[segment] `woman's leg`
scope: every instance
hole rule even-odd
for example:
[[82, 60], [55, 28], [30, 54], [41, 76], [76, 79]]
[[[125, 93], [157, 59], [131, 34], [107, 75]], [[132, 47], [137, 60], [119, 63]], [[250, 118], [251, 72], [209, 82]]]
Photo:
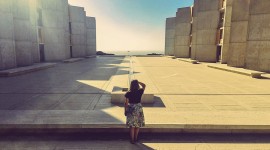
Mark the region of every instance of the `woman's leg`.
[[141, 128], [135, 128], [135, 137], [134, 138], [136, 142], [138, 139], [139, 129]]
[[135, 128], [134, 127], [130, 127], [130, 139], [132, 143], [134, 142]]

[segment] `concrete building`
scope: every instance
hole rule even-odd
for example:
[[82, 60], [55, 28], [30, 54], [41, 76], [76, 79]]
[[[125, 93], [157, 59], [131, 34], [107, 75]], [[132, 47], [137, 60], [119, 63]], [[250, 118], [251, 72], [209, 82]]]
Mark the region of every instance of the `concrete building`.
[[83, 8], [71, 6], [70, 7], [67, 0], [0, 0], [0, 20], [1, 18], [0, 27], [0, 70], [13, 68], [31, 65], [38, 62], [59, 61], [73, 57], [84, 57], [88, 55], [94, 55], [96, 52], [96, 25], [95, 18], [91, 17], [86, 19], [86, 14]]
[[71, 45], [72, 57], [82, 57], [86, 56], [86, 44], [87, 40], [86, 25], [86, 13], [82, 7], [70, 6], [69, 7], [70, 22], [71, 34]]
[[175, 56], [174, 55], [175, 39], [175, 17], [171, 17], [173, 18], [167, 18], [166, 21], [166, 27], [165, 42], [165, 55]]
[[236, 67], [241, 67], [249, 69], [261, 71], [270, 72], [270, 25], [269, 27], [270, 13], [269, 7], [270, 5], [270, 1], [264, 0], [234, 0], [233, 3], [232, 24], [230, 49], [228, 65]]
[[87, 32], [86, 30], [87, 35], [85, 36], [87, 36], [86, 55], [95, 55], [96, 53], [96, 21], [94, 17], [86, 17], [86, 26]]
[[[233, 67], [239, 67], [266, 72], [270, 72], [270, 28], [269, 24], [270, 16], [270, 1], [266, 0], [195, 0], [192, 9], [192, 27], [191, 54], [190, 58], [205, 62], [218, 62], [227, 64]], [[176, 49], [180, 46], [178, 45], [187, 39], [178, 35], [186, 34], [183, 28], [177, 27], [177, 20], [175, 27], [177, 32], [174, 39], [170, 38], [171, 39], [166, 38], [166, 43], [174, 40], [175, 44], [174, 50], [175, 48], [174, 56], [186, 58], [186, 56], [178, 53], [183, 52]], [[164, 54], [168, 54], [170, 49], [166, 48]], [[176, 21], [179, 16], [177, 12]], [[186, 8], [181, 8], [177, 10], [181, 10]], [[182, 20], [186, 17], [182, 16]], [[174, 28], [170, 26], [169, 28]]]
[[13, 10], [13, 1], [0, 0], [0, 25], [0, 69], [7, 69], [16, 67], [16, 55], [14, 39], [14, 29]]
[[191, 7], [187, 7], [185, 8], [179, 8], [176, 14], [175, 23], [175, 36], [174, 49], [174, 53], [175, 57], [188, 58], [190, 57], [191, 53], [191, 46], [190, 48], [191, 40], [191, 26], [192, 18]]

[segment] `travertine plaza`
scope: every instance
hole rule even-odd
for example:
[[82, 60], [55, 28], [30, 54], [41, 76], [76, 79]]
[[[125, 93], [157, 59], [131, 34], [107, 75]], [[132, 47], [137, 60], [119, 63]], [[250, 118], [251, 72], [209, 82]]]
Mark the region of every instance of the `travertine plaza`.
[[0, 70], [32, 65], [35, 63], [44, 62], [50, 62], [59, 61], [71, 58], [83, 57], [96, 54], [96, 23], [94, 17], [87, 17], [83, 7], [79, 7], [71, 6], [68, 4], [68, 0], [0, 0]]
[[218, 62], [231, 66], [266, 72], [270, 72], [270, 52], [269, 48], [270, 36], [270, 29], [268, 25], [270, 17], [270, 1], [266, 0], [195, 0], [193, 6], [185, 8], [179, 8], [176, 14], [176, 17], [167, 18], [166, 25], [166, 43], [165, 54], [181, 58], [189, 58], [203, 62]]

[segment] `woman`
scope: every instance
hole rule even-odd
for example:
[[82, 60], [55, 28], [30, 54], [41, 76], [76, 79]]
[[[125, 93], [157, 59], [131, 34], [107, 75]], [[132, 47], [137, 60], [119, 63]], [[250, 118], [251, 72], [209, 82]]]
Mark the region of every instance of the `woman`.
[[[130, 85], [130, 89], [125, 95], [126, 99], [125, 103], [125, 107], [129, 107], [130, 113], [127, 114], [127, 121], [126, 123], [128, 127], [129, 125], [130, 131], [130, 142], [133, 144], [138, 141], [138, 138], [139, 128], [145, 126], [144, 116], [142, 107], [141, 103], [141, 99], [144, 92], [146, 86], [145, 84], [140, 82], [137, 80], [133, 80]], [[140, 87], [141, 85], [141, 89]]]

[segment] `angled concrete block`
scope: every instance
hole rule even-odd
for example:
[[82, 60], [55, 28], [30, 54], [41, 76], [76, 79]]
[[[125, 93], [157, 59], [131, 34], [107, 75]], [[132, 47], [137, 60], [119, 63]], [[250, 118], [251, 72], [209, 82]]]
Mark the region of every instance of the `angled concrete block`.
[[190, 36], [175, 36], [175, 45], [178, 46], [189, 46], [190, 44]]
[[90, 39], [96, 39], [96, 29], [87, 29], [87, 38]]
[[44, 38], [45, 44], [56, 43], [62, 43], [64, 46], [65, 42], [65, 33], [63, 29], [61, 30], [62, 29], [45, 28], [44, 31]]
[[32, 43], [32, 49], [31, 47], [32, 53], [32, 58], [34, 63], [39, 63], [40, 62], [40, 58], [39, 45], [38, 43]]
[[45, 44], [44, 49], [45, 49], [44, 53], [45, 51], [45, 61], [49, 61], [47, 62], [53, 61], [57, 61], [67, 59], [66, 56], [65, 45], [56, 43], [51, 43], [49, 44]]
[[87, 40], [85, 36], [83, 35], [71, 35], [71, 41], [72, 45], [86, 45], [86, 40]]
[[223, 44], [229, 44], [230, 42], [230, 41], [231, 27], [224, 27], [223, 38]]
[[250, 13], [251, 15], [258, 14], [269, 14], [270, 12], [270, 1], [268, 0], [251, 0], [250, 3]]
[[246, 54], [247, 44], [245, 43], [230, 43], [230, 47], [228, 48], [230, 48], [228, 52], [227, 62], [229, 66], [236, 67], [243, 67], [245, 66], [245, 62]]
[[223, 64], [227, 63], [228, 57], [228, 53], [230, 49], [230, 44], [223, 44], [221, 52], [221, 63]]
[[29, 0], [17, 0], [13, 1], [13, 14], [14, 18], [19, 19], [25, 19], [29, 20], [30, 16], [29, 14], [30, 14], [29, 4]]
[[200, 45], [216, 45], [216, 38], [217, 30], [215, 29], [211, 29], [213, 30], [198, 30], [197, 33], [197, 44]]
[[13, 39], [14, 37], [13, 35], [14, 31], [14, 27], [13, 16], [10, 12], [9, 14], [7, 13], [2, 13], [0, 12], [0, 39]]
[[227, 6], [225, 10], [225, 18], [224, 22], [225, 20], [224, 26], [226, 27], [230, 27], [231, 25], [232, 10], [232, 6]]
[[217, 46], [215, 45], [197, 45], [196, 48], [196, 60], [204, 62], [216, 62]]
[[166, 29], [175, 29], [175, 25], [176, 21], [175, 22], [175, 17], [171, 17], [173, 18], [166, 18]]
[[249, 8], [250, 0], [233, 0], [232, 11], [232, 21], [245, 21], [249, 19]]
[[191, 31], [191, 24], [189, 23], [180, 23], [176, 25], [175, 34], [176, 35], [189, 36]]
[[198, 0], [198, 4], [199, 8], [198, 6], [198, 11], [204, 11], [215, 10], [219, 10], [219, 2], [221, 1], [217, 0]]
[[10, 13], [14, 10], [12, 9], [13, 7], [13, 0], [0, 0], [0, 14], [3, 13]]
[[167, 29], [165, 35], [165, 37], [169, 39], [170, 38], [174, 38], [175, 36], [175, 29]]
[[196, 56], [197, 46], [195, 45], [191, 45], [191, 59], [196, 60]]
[[96, 45], [91, 46], [87, 45], [86, 51], [86, 55], [89, 55], [87, 56], [92, 55], [96, 55]]
[[16, 54], [14, 45], [14, 41], [13, 40], [1, 39], [0, 40], [0, 55], [1, 59], [0, 66], [1, 67], [0, 70], [14, 68], [16, 67]]
[[198, 18], [197, 30], [208, 29], [217, 29], [219, 22], [219, 11], [206, 11], [204, 12], [200, 12], [199, 11], [198, 16], [197, 20]]
[[86, 30], [86, 28], [85, 23], [76, 22], [72, 22], [71, 25], [72, 34], [81, 34], [79, 35], [85, 34]]
[[176, 14], [176, 24], [181, 23], [190, 23], [192, 20], [192, 15], [191, 10], [192, 12], [191, 7], [186, 7], [184, 8], [179, 8]]
[[72, 47], [73, 50], [72, 53], [73, 51], [72, 56], [75, 57], [85, 57], [86, 55], [86, 46], [82, 45], [75, 45], [73, 46]]
[[86, 15], [86, 14], [83, 7], [71, 6], [69, 6], [69, 11], [70, 21], [73, 22], [78, 22], [85, 23]]
[[86, 28], [91, 29], [96, 29], [96, 21], [95, 17], [86, 17]]
[[21, 42], [17, 41], [15, 44], [16, 54], [16, 58], [17, 66], [25, 66], [32, 65], [33, 63], [32, 52], [31, 50], [32, 46], [32, 42], [28, 41], [24, 42], [26, 41]]
[[194, 4], [192, 10], [193, 19], [195, 16], [196, 18], [198, 13], [199, 7], [199, 0], [194, 0]]
[[175, 57], [182, 58], [189, 58], [190, 57], [189, 54], [189, 46], [175, 46], [175, 48], [174, 53]]
[[248, 27], [248, 22], [246, 21], [240, 21], [236, 22], [232, 22], [230, 37], [230, 42], [233, 43], [245, 42], [247, 41]]
[[256, 15], [252, 15], [250, 16], [249, 25], [249, 30], [248, 39], [251, 40], [270, 40], [270, 25], [269, 27], [270, 21], [270, 13], [268, 14]]
[[14, 35], [15, 35], [14, 39], [17, 41], [32, 41], [31, 36], [31, 28], [30, 21], [28, 20], [14, 19]]

